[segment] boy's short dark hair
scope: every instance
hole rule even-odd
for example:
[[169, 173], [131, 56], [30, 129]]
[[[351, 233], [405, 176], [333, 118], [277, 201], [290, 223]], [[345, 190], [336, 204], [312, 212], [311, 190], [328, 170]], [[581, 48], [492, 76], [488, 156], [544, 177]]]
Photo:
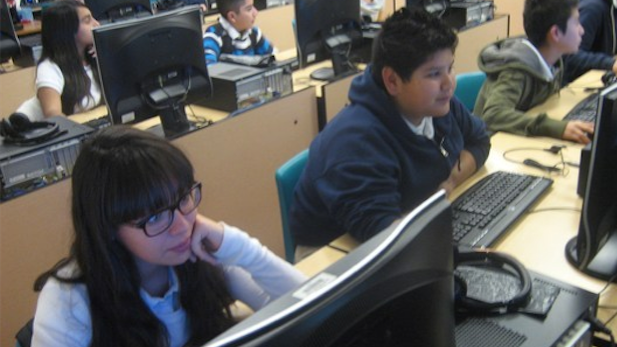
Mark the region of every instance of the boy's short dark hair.
[[392, 68], [404, 81], [408, 81], [415, 70], [430, 59], [432, 55], [441, 50], [451, 49], [454, 54], [458, 40], [454, 31], [438, 18], [422, 9], [410, 8], [412, 9], [402, 8], [391, 15], [383, 24], [382, 29], [375, 41], [372, 54], [373, 77], [378, 84], [383, 86], [381, 74], [382, 69], [387, 66]]
[[568, 21], [572, 15], [572, 11], [578, 7], [578, 0], [526, 0], [523, 15], [523, 19], [524, 29], [529, 41], [537, 47], [543, 45], [546, 41], [546, 36], [552, 26], [556, 25], [564, 34], [567, 30], [567, 25]]
[[223, 17], [227, 19], [227, 14], [231, 11], [232, 11], [237, 13], [247, 0], [217, 0], [217, 7], [219, 12]]

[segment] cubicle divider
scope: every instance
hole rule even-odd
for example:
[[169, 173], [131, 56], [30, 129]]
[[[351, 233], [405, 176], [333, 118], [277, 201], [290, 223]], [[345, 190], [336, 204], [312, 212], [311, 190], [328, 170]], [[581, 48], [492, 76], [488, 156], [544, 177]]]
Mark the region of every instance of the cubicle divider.
[[22, 68], [0, 74], [0, 118], [4, 118], [9, 116], [12, 113], [26, 100], [34, 96], [35, 92], [35, 88], [34, 84], [35, 80], [35, 67], [30, 67], [26, 68]]

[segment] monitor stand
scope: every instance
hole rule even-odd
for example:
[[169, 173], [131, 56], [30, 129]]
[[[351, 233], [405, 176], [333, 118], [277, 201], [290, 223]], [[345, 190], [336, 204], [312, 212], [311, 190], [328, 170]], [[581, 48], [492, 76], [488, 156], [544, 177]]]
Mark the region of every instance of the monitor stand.
[[194, 122], [190, 122], [190, 127], [186, 130], [180, 133], [175, 134], [170, 136], [166, 135], [166, 134], [162, 125], [161, 124], [157, 124], [150, 127], [145, 130], [157, 136], [162, 138], [173, 139], [198, 129], [200, 129], [203, 127], [198, 127]]
[[310, 78], [315, 80], [322, 81], [330, 81], [335, 78], [334, 69], [332, 68], [321, 68], [314, 71], [310, 74]]
[[590, 276], [601, 279], [606, 281], [610, 280], [616, 283], [617, 269], [617, 232], [612, 232], [605, 243], [589, 263], [586, 267], [581, 267], [578, 257], [577, 248], [577, 237], [572, 238], [566, 245], [566, 257], [570, 264], [576, 267], [580, 271]]

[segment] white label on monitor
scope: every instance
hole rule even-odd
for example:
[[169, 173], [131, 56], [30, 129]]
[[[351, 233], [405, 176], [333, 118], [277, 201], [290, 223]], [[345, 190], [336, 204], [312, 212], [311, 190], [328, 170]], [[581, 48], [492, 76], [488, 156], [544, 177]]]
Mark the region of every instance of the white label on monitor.
[[328, 284], [335, 280], [337, 276], [327, 273], [320, 273], [308, 281], [308, 282], [293, 293], [293, 297], [299, 299], [304, 299], [310, 295], [320, 290]]
[[307, 57], [307, 63], [311, 63], [315, 61], [316, 59], [316, 54], [309, 54]]
[[135, 120], [135, 114], [134, 112], [130, 112], [121, 116], [122, 120], [122, 124], [125, 124], [131, 122]]

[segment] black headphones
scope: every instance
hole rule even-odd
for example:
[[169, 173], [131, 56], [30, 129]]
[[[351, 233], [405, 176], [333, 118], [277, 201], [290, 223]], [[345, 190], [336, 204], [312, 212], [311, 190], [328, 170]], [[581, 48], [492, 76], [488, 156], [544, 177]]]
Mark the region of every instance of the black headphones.
[[455, 268], [462, 265], [483, 268], [497, 268], [516, 276], [520, 282], [521, 288], [515, 296], [503, 301], [489, 302], [467, 296], [467, 281], [459, 275], [455, 269], [455, 299], [457, 311], [471, 313], [500, 313], [517, 311], [515, 310], [527, 304], [530, 298], [532, 286], [532, 280], [527, 270], [522, 264], [512, 257], [502, 253], [492, 252], [481, 250], [460, 251], [455, 248]]
[[0, 134], [3, 138], [3, 142], [8, 144], [25, 145], [33, 145], [46, 141], [62, 134], [59, 130], [58, 124], [52, 122], [42, 121], [37, 121], [33, 122], [25, 115], [21, 113], [12, 113], [8, 119], [2, 119], [0, 122]]

